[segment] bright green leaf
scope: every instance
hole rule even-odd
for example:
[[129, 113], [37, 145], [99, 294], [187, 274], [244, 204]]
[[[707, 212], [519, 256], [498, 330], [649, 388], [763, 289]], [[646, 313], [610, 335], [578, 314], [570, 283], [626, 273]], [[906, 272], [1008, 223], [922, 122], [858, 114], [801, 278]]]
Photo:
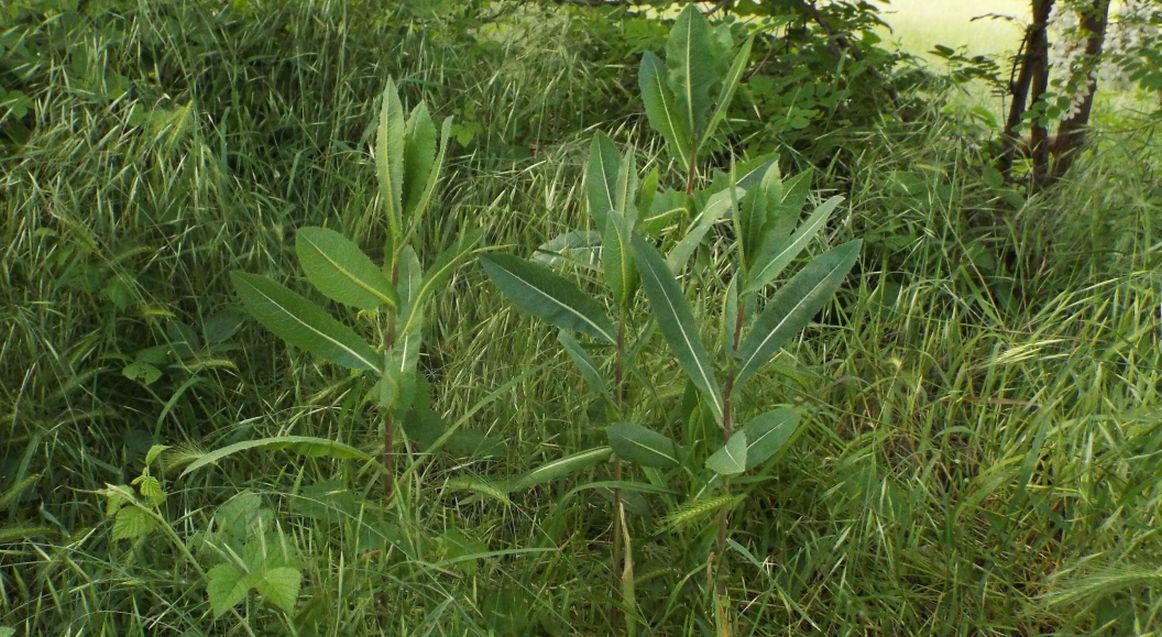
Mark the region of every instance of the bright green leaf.
[[207, 590], [210, 606], [215, 618], [220, 617], [245, 599], [250, 587], [245, 574], [233, 565], [224, 563], [216, 565], [207, 572]]
[[739, 474], [747, 468], [747, 436], [742, 430], [734, 433], [726, 443], [706, 460], [705, 466], [719, 475], [725, 476]]
[[720, 123], [725, 119], [728, 109], [743, 73], [749, 61], [753, 39], [748, 39], [737, 53], [720, 89], [714, 111], [705, 130], [701, 136], [700, 146], [709, 142]]
[[399, 247], [396, 242], [403, 243], [402, 210], [403, 180], [406, 148], [405, 143], [406, 126], [404, 112], [394, 81], [389, 79], [384, 92], [377, 133], [375, 149], [376, 170], [379, 181], [379, 193], [387, 215], [389, 238], [389, 255], [395, 254]]
[[157, 521], [149, 512], [133, 504], [117, 509], [111, 536], [114, 541], [124, 539], [131, 540], [146, 536], [155, 528]]
[[394, 308], [397, 302], [395, 291], [386, 276], [356, 244], [336, 231], [317, 227], [306, 227], [299, 230], [296, 236], [295, 247], [299, 262], [310, 283], [323, 294], [340, 303], [364, 309], [375, 309], [382, 306]]
[[414, 216], [423, 199], [435, 160], [437, 148], [437, 130], [425, 104], [421, 102], [412, 111], [405, 125], [405, 157], [402, 187], [404, 213]]
[[278, 567], [269, 569], [261, 573], [254, 580], [254, 586], [266, 601], [288, 613], [292, 612], [300, 591], [302, 575], [299, 570], [289, 567]]

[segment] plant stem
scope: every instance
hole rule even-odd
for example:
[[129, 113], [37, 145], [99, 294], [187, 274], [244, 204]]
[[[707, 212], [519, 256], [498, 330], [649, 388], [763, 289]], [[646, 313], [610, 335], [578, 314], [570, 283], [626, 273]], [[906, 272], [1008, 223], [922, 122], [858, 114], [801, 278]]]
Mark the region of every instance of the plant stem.
[[[383, 411], [383, 442], [384, 446], [382, 461], [384, 471], [383, 486], [385, 507], [390, 502], [394, 493], [394, 458], [392, 454], [392, 448], [394, 440], [393, 422], [390, 405], [381, 405]], [[386, 352], [390, 352], [395, 340], [395, 314], [389, 314], [384, 334], [384, 344]], [[398, 285], [398, 271], [394, 265], [392, 271], [392, 283], [393, 287]], [[389, 371], [384, 368], [384, 378]]]
[[[614, 538], [612, 552], [612, 575], [615, 589], [621, 590], [620, 584], [622, 580], [623, 561], [626, 557], [623, 548], [626, 544], [625, 532], [624, 509], [620, 489], [616, 487], [613, 491], [614, 505], [614, 523], [613, 532]], [[623, 398], [623, 392], [624, 318], [624, 311], [618, 323], [614, 377], [613, 396], [614, 406], [620, 416]], [[613, 479], [619, 483], [622, 479], [622, 466], [620, 458], [614, 458]], [[611, 610], [611, 623], [616, 629], [616, 605]], [[625, 619], [627, 628], [631, 620], [628, 615]]]
[[[732, 364], [728, 370], [725, 382], [723, 396], [723, 428], [724, 444], [729, 442], [733, 432], [733, 404], [732, 395], [734, 387], [735, 371]], [[724, 553], [728, 527], [728, 508], [724, 508], [719, 516], [716, 549], [719, 562], [718, 590], [720, 595], [726, 595], [726, 582], [721, 576], [722, 566], [724, 562]], [[731, 354], [738, 349], [744, 324], [746, 303], [744, 298], [739, 298], [737, 304], [736, 313], [731, 338]], [[724, 492], [729, 493], [730, 483], [729, 478], [723, 478]]]

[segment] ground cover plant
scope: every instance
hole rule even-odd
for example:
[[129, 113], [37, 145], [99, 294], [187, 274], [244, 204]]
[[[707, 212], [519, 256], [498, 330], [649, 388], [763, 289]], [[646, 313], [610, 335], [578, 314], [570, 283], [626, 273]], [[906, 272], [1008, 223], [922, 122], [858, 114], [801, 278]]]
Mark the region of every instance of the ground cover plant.
[[[1128, 84], [1119, 100], [1095, 102], [1089, 145], [1058, 182], [1035, 192], [995, 174], [998, 127], [955, 107], [953, 69], [886, 52], [854, 2], [814, 3], [859, 53], [837, 44], [796, 2], [661, 8], [503, 2], [83, 3], [19, 0], [0, 14], [0, 282], [0, 635], [393, 634], [738, 634], [1148, 635], [1162, 627], [1159, 465], [1162, 201], [1156, 97]], [[261, 290], [363, 356], [354, 369], [272, 315]], [[578, 311], [571, 321], [513, 293], [512, 274], [527, 274]], [[661, 127], [658, 107], [696, 77], [682, 124]], [[682, 70], [679, 43], [709, 47], [710, 72]], [[780, 329], [772, 329], [810, 281], [825, 287]], [[391, 356], [406, 352], [407, 373], [380, 383]], [[801, 72], [832, 63], [808, 88]], [[409, 304], [413, 280], [426, 290], [422, 303]]]

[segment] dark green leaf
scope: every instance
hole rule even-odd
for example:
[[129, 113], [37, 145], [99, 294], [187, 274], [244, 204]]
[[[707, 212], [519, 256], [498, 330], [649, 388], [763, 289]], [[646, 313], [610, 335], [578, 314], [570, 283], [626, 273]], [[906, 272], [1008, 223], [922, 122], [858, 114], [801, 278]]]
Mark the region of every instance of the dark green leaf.
[[663, 468], [677, 466], [679, 462], [676, 447], [672, 440], [664, 435], [642, 426], [629, 423], [614, 423], [607, 428], [607, 434], [610, 444], [617, 456], [641, 466]]
[[716, 418], [720, 423], [723, 415], [721, 394], [715, 378], [709, 355], [701, 341], [687, 300], [667, 264], [654, 246], [640, 237], [635, 236], [631, 242], [638, 265], [643, 287], [657, 322], [680, 365], [707, 400]]
[[234, 270], [231, 278], [246, 310], [265, 327], [288, 343], [330, 362], [353, 369], [379, 372], [380, 356], [349, 327], [335, 320], [317, 305], [280, 284], [264, 277]]
[[760, 253], [753, 256], [752, 267], [744, 293], [755, 292], [775, 279], [785, 268], [810, 242], [825, 226], [832, 212], [844, 198], [840, 196], [833, 196], [815, 209], [805, 222], [798, 227], [793, 235], [778, 241], [769, 242], [760, 248]]
[[558, 333], [558, 340], [571, 358], [592, 390], [608, 402], [613, 403], [612, 395], [604, 377], [589, 354], [573, 336], [567, 330], [561, 329]]
[[736, 355], [741, 362], [735, 385], [736, 389], [740, 388], [780, 347], [806, 327], [810, 320], [832, 296], [857, 259], [861, 241], [855, 240], [844, 244], [826, 252], [800, 271], [775, 293], [755, 322]]
[[693, 156], [692, 135], [689, 126], [679, 108], [674, 96], [664, 80], [665, 72], [661, 61], [652, 53], [646, 52], [643, 57], [639, 74], [639, 84], [649, 124], [664, 138], [672, 153], [684, 169], [690, 165]]
[[718, 79], [715, 67], [715, 56], [712, 48], [710, 27], [695, 4], [687, 4], [675, 22], [666, 46], [666, 62], [668, 69], [668, 86], [675, 96], [687, 129], [695, 135], [700, 135], [706, 127], [706, 120], [711, 104], [710, 90]]
[[518, 309], [544, 319], [558, 327], [580, 331], [603, 339], [611, 344], [616, 343], [613, 326], [598, 303], [579, 289], [575, 284], [545, 267], [511, 255], [491, 254], [480, 257], [484, 270], [501, 291]]
[[588, 210], [599, 233], [604, 231], [611, 212], [616, 210], [614, 195], [621, 166], [621, 160], [618, 152], [612, 141], [603, 133], [599, 131], [594, 137], [591, 146], [586, 172], [586, 190]]

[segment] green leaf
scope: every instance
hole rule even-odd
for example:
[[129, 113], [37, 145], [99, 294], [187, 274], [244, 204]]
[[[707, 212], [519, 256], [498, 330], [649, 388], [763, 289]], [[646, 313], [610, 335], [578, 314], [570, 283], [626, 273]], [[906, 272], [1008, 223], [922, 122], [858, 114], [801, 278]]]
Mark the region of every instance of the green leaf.
[[233, 271], [230, 276], [246, 310], [267, 329], [288, 343], [330, 362], [353, 369], [379, 372], [379, 355], [349, 327], [335, 320], [316, 304], [278, 283], [267, 278], [239, 271]]
[[530, 260], [555, 268], [565, 263], [572, 263], [581, 267], [594, 268], [600, 259], [600, 254], [602, 243], [601, 233], [596, 231], [583, 231], [573, 230], [561, 234], [540, 245], [531, 256]]
[[628, 244], [629, 238], [629, 230], [626, 223], [618, 216], [607, 223], [601, 249], [601, 256], [604, 278], [614, 299], [619, 306], [624, 307], [628, 305], [635, 283], [632, 252]]
[[557, 327], [576, 330], [601, 338], [611, 344], [616, 343], [613, 326], [598, 303], [579, 289], [575, 284], [545, 267], [511, 255], [501, 254], [483, 255], [480, 260], [487, 275], [500, 290], [518, 309], [546, 320]]
[[701, 137], [700, 146], [709, 142], [720, 123], [724, 120], [736, 89], [749, 60], [753, 42], [753, 38], [749, 38], [736, 55], [720, 89], [714, 111], [704, 132]]
[[310, 457], [331, 457], [337, 459], [351, 459], [363, 461], [369, 461], [372, 457], [358, 449], [343, 443], [315, 437], [288, 435], [245, 441], [229, 445], [205, 454], [190, 464], [182, 473], [182, 477], [208, 465], [216, 463], [224, 458], [239, 452], [254, 449], [260, 449], [265, 451], [286, 450]]
[[735, 384], [735, 390], [739, 389], [780, 347], [806, 327], [810, 320], [833, 295], [857, 259], [861, 242], [856, 240], [844, 244], [826, 252], [800, 271], [775, 293], [755, 322], [736, 355], [741, 362]]
[[395, 291], [386, 276], [356, 244], [336, 231], [318, 227], [306, 227], [299, 230], [296, 236], [295, 247], [299, 262], [309, 281], [319, 292], [336, 301], [347, 305], [369, 310], [384, 306], [394, 308], [397, 303]]
[[608, 402], [613, 403], [612, 395], [604, 377], [593, 360], [579, 342], [566, 330], [561, 329], [558, 333], [558, 340], [573, 361], [592, 390]]
[[800, 421], [800, 412], [790, 408], [780, 408], [756, 416], [741, 429], [741, 433], [745, 434], [747, 442], [746, 461], [745, 465], [748, 470], [760, 465], [781, 452], [797, 431]]
[[598, 131], [592, 140], [586, 171], [586, 194], [588, 210], [595, 223], [598, 232], [604, 232], [611, 212], [616, 210], [614, 195], [617, 188], [618, 175], [621, 167], [621, 158], [612, 141], [602, 132]]
[[140, 383], [145, 386], [149, 386], [161, 378], [162, 372], [154, 365], [140, 361], [136, 361], [125, 366], [122, 370], [122, 376]]
[[266, 601], [288, 613], [292, 612], [300, 591], [302, 575], [299, 570], [289, 567], [279, 567], [266, 570], [254, 580], [254, 586]]
[[439, 181], [448, 145], [448, 141], [452, 127], [453, 119], [448, 117], [442, 122], [440, 136], [439, 149], [432, 163], [432, 167], [427, 173], [426, 182], [423, 186], [418, 198], [413, 201], [408, 209], [411, 215], [411, 221], [409, 229], [409, 236], [414, 234], [419, 226], [430, 204]]
[[383, 101], [380, 114], [375, 149], [376, 168], [379, 184], [379, 193], [388, 218], [389, 246], [388, 255], [394, 255], [403, 241], [402, 232], [402, 197], [406, 147], [405, 142], [406, 127], [403, 108], [394, 81], [389, 79], [383, 95]]
[[421, 101], [412, 111], [405, 125], [405, 159], [402, 185], [403, 201], [403, 212], [413, 217], [422, 201], [435, 160], [437, 148], [437, 130], [425, 104]]
[[648, 120], [650, 124], [664, 139], [681, 166], [685, 169], [690, 166], [693, 158], [692, 145], [692, 136], [689, 126], [680, 111], [676, 99], [664, 80], [665, 72], [661, 61], [652, 52], [646, 52], [643, 56], [639, 73], [639, 85]]
[[551, 461], [536, 468], [520, 477], [513, 482], [511, 490], [521, 490], [568, 476], [609, 458], [612, 453], [611, 447], [599, 447], [574, 454]]
[[114, 541], [124, 539], [131, 540], [146, 536], [155, 528], [157, 521], [149, 512], [132, 503], [117, 510], [112, 531], [112, 537]]
[[642, 426], [629, 423], [614, 423], [607, 428], [607, 436], [615, 454], [621, 458], [644, 467], [654, 467], [663, 468], [677, 466], [679, 463], [677, 449], [672, 440], [664, 435]]
[[717, 420], [721, 423], [723, 415], [722, 399], [708, 354], [699, 336], [688, 302], [671, 271], [655, 247], [640, 237], [634, 236], [632, 245], [638, 265], [643, 287], [657, 322], [680, 365], [708, 401]]
[[457, 269], [471, 254], [472, 247], [483, 237], [483, 231], [478, 229], [461, 234], [456, 244], [442, 251], [423, 275], [418, 289], [409, 296], [408, 313], [405, 319], [401, 321], [400, 334], [407, 333], [420, 318], [423, 302], [444, 285]]
[[681, 272], [688, 260], [693, 254], [713, 225], [719, 221], [732, 206], [735, 199], [743, 195], [743, 191], [737, 188], [733, 189], [728, 188], [710, 196], [701, 211], [691, 223], [685, 235], [670, 251], [667, 256], [667, 262], [670, 268], [675, 274]]
[[772, 179], [770, 175], [764, 176], [762, 187], [768, 198], [768, 202], [762, 242], [766, 243], [778, 240], [790, 234], [800, 218], [802, 210], [810, 191], [812, 173], [808, 170], [783, 180], [776, 174]]
[[250, 587], [245, 574], [232, 564], [223, 563], [212, 567], [207, 573], [207, 591], [211, 608], [214, 618], [220, 617], [245, 599]]
[[696, 4], [687, 4], [675, 22], [666, 46], [666, 62], [668, 69], [668, 84], [677, 99], [677, 103], [689, 131], [698, 136], [706, 127], [706, 118], [711, 105], [710, 90], [718, 79], [714, 63], [715, 57], [711, 41], [711, 29]]
[[781, 241], [771, 242], [761, 248], [761, 252], [753, 257], [751, 273], [747, 276], [749, 280], [744, 290], [744, 294], [755, 292], [775, 279], [785, 268], [810, 242], [826, 225], [828, 219], [833, 211], [843, 200], [843, 196], [833, 196], [815, 209], [805, 222], [798, 227], [792, 236]]
[[734, 433], [726, 443], [706, 460], [705, 467], [722, 476], [734, 475], [743, 472], [747, 467], [747, 455], [748, 449], [747, 436], [742, 430]]

